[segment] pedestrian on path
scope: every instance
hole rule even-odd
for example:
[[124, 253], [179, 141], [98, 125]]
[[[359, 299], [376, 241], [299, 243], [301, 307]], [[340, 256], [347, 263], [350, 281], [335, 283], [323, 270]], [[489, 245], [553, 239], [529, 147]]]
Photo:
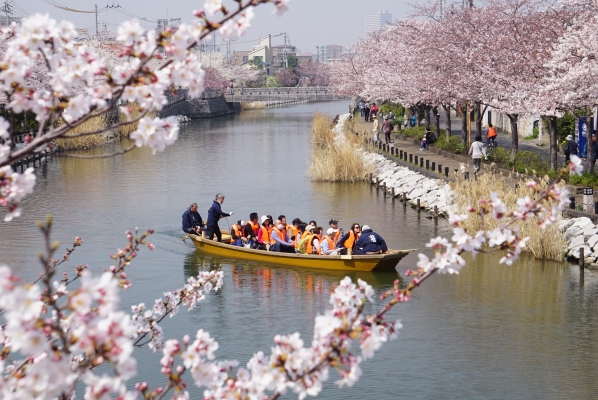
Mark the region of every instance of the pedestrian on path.
[[474, 171], [474, 173], [476, 176], [481, 167], [481, 160], [482, 156], [486, 157], [486, 150], [482, 142], [482, 138], [480, 134], [475, 136], [475, 140], [472, 144], [469, 150], [468, 154], [472, 156]]
[[379, 137], [380, 129], [380, 124], [377, 117], [375, 116], [373, 116], [373, 127], [372, 131], [374, 139], [375, 142], [380, 141]]
[[393, 125], [391, 120], [388, 115], [387, 115], [382, 125], [382, 129], [385, 136], [385, 143], [390, 145], [391, 141], [391, 133], [393, 129]]
[[573, 136], [569, 134], [566, 138], [567, 141], [564, 148], [565, 162], [565, 164], [569, 164], [570, 160], [570, 156], [573, 155], [578, 156], [578, 150], [577, 143], [573, 140]]
[[361, 100], [359, 104], [360, 113], [360, 117], [361, 115], [363, 118], [364, 114], [365, 104], [363, 100]]
[[370, 121], [369, 120], [370, 114], [370, 110], [369, 103], [367, 103], [365, 104], [364, 113], [364, 117], [366, 122]]
[[596, 135], [592, 135], [591, 143], [592, 155], [592, 161], [594, 165], [598, 156], [598, 141]]
[[488, 146], [491, 147], [496, 147], [496, 140], [497, 134], [496, 130], [491, 123], [488, 126], [487, 136], [488, 140]]

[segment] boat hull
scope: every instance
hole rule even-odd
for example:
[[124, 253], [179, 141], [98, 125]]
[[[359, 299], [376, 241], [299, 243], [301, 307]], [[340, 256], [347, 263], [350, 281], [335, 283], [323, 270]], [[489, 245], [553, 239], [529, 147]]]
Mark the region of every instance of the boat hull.
[[322, 270], [351, 271], [367, 272], [372, 271], [388, 271], [393, 270], [402, 258], [409, 254], [411, 250], [391, 250], [386, 254], [342, 256], [326, 256], [272, 252], [245, 248], [217, 242], [194, 235], [189, 235], [198, 250], [204, 253], [229, 258], [238, 259], [311, 269]]

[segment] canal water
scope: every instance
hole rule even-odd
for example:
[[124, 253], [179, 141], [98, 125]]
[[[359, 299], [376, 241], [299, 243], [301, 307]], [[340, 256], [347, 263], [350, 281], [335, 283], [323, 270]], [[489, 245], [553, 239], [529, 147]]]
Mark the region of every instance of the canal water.
[[[181, 287], [187, 278], [201, 270], [220, 268], [226, 273], [224, 287], [191, 312], [181, 311], [177, 317], [164, 321], [165, 337], [179, 338], [203, 328], [220, 342], [219, 359], [237, 359], [243, 364], [259, 349], [269, 354], [273, 336], [298, 331], [309, 344], [314, 318], [328, 308], [329, 293], [344, 275], [222, 259], [201, 255], [191, 243], [181, 242], [181, 215], [191, 202], [198, 202], [203, 219], [216, 193], [225, 193], [224, 212], [234, 211], [234, 217], [220, 222], [221, 229], [253, 212], [313, 220], [326, 227], [329, 218], [338, 218], [345, 229], [353, 222], [368, 224], [385, 238], [391, 248], [425, 249], [425, 244], [433, 235], [448, 233], [447, 225], [386, 198], [366, 184], [312, 183], [304, 176], [309, 162], [308, 144], [313, 114], [317, 110], [332, 116], [347, 111], [346, 102], [304, 104], [287, 108], [248, 111], [238, 115], [191, 122], [182, 129], [178, 142], [156, 157], [142, 149], [119, 157], [93, 160], [65, 159], [52, 161], [37, 172], [36, 192], [24, 201], [24, 216], [8, 224], [0, 223], [1, 262], [11, 265], [21, 277], [31, 280], [40, 272], [37, 254], [44, 247], [34, 222], [51, 212], [55, 219], [54, 239], [69, 245], [75, 236], [82, 236], [85, 245], [74, 252], [69, 265], [88, 264], [96, 274], [112, 264], [109, 255], [125, 244], [124, 230], [154, 228], [155, 251], [143, 250], [127, 272], [135, 284], [121, 296], [124, 309], [141, 302], [150, 304], [164, 292]], [[598, 391], [598, 273], [586, 272], [584, 288], [580, 287], [577, 266], [523, 259], [510, 267], [497, 265], [498, 255], [479, 255], [457, 276], [435, 276], [416, 291], [412, 302], [397, 306], [389, 317], [401, 319], [404, 326], [398, 341], [386, 344], [373, 360], [362, 363], [363, 376], [354, 388], [337, 390], [333, 384], [337, 377], [334, 371], [321, 396], [328, 399], [445, 398], [595, 398]], [[373, 285], [378, 293], [388, 289], [399, 274], [416, 265], [417, 257], [415, 252], [400, 262], [396, 272], [351, 274], [352, 279], [363, 278]], [[148, 381], [152, 388], [163, 382], [159, 370], [159, 357], [146, 350], [137, 351], [138, 379]], [[200, 398], [202, 391], [190, 384], [191, 398]]]

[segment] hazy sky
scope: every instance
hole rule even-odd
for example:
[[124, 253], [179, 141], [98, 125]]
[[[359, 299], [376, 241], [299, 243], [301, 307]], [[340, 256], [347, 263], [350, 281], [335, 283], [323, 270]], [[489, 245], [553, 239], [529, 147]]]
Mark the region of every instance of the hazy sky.
[[[317, 45], [340, 44], [347, 46], [356, 42], [364, 36], [365, 24], [365, 14], [385, 10], [393, 14], [393, 19], [406, 17], [411, 8], [407, 3], [413, 4], [417, 0], [291, 0], [289, 4], [290, 11], [281, 17], [270, 14], [275, 7], [270, 4], [262, 5], [256, 8], [256, 16], [252, 22], [252, 26], [238, 42], [247, 42], [234, 45], [236, 50], [249, 49], [252, 44], [256, 44], [259, 37], [268, 33], [274, 35], [285, 32], [289, 35], [291, 43], [301, 50], [315, 53]], [[153, 21], [160, 18], [180, 18], [184, 21], [191, 21], [192, 11], [203, 6], [204, 0], [109, 0], [108, 4], [120, 5], [123, 9], [143, 18]], [[31, 14], [38, 12], [47, 13], [55, 19], [67, 19], [75, 23], [77, 28], [86, 28], [95, 33], [95, 15], [70, 12], [59, 9], [41, 0], [14, 0], [16, 15], [23, 14], [23, 10]], [[96, 3], [100, 9], [107, 6], [107, 0], [47, 0], [49, 2], [80, 10], [93, 10]], [[114, 10], [107, 10], [99, 14], [100, 30], [105, 22], [109, 29], [115, 30], [119, 23], [129, 18]], [[283, 44], [282, 37], [273, 38], [273, 45]], [[151, 29], [155, 28], [155, 23], [144, 22], [144, 27]], [[231, 0], [225, 0], [226, 5]]]

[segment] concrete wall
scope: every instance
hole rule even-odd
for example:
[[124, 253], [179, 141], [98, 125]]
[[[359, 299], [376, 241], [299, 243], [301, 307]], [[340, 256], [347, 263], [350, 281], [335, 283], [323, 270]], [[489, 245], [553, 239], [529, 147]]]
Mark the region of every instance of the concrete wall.
[[[482, 122], [484, 128], [488, 128], [488, 117], [490, 112], [491, 122], [496, 129], [505, 133], [511, 133], [511, 125], [509, 117], [505, 114], [488, 107]], [[520, 117], [518, 119], [518, 136], [521, 138], [532, 135], [533, 133], [534, 122], [538, 120], [538, 128], [542, 129], [539, 114], [534, 116]]]

